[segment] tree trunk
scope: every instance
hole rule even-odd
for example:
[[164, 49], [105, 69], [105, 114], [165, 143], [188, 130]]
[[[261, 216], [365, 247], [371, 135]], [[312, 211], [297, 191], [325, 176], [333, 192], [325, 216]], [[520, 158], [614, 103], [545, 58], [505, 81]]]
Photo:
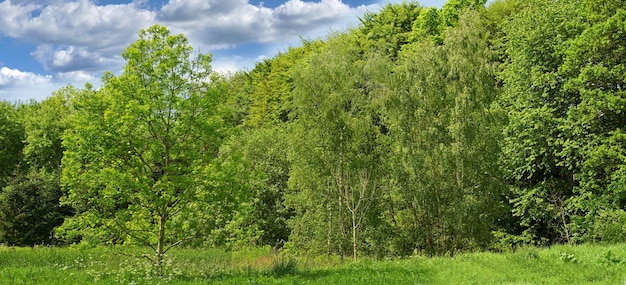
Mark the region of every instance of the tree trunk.
[[341, 195], [339, 195], [338, 204], [339, 202], [339, 211], [338, 215], [340, 230], [342, 237], [342, 238], [339, 242], [340, 259], [343, 263], [345, 253], [344, 244], [346, 236], [346, 234], [343, 216], [343, 201]]
[[351, 215], [352, 219], [352, 231], [353, 251], [353, 258], [356, 263], [357, 259], [357, 227], [356, 214], [353, 210]]
[[331, 205], [328, 205], [328, 219], [327, 248], [328, 261], [330, 262], [331, 261], [332, 249], [332, 209]]
[[159, 276], [162, 274], [163, 270], [162, 266], [163, 262], [164, 249], [165, 237], [165, 225], [167, 221], [167, 211], [165, 207], [161, 210], [160, 216], [159, 225], [158, 239], [156, 255], [156, 259], [157, 273]]

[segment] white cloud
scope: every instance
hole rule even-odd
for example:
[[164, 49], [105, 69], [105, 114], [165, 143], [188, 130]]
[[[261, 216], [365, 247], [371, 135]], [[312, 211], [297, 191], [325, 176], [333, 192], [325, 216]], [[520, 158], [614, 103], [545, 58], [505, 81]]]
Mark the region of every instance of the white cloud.
[[[212, 48], [221, 48], [228, 47], [243, 43], [257, 42], [266, 43], [296, 39], [300, 36], [312, 36], [316, 37], [323, 36], [332, 27], [340, 30], [346, 27], [342, 25], [348, 19], [355, 20], [368, 8], [373, 8], [378, 6], [369, 6], [351, 7], [339, 0], [323, 0], [319, 2], [304, 2], [300, 0], [290, 0], [273, 9], [251, 5], [244, 1], [236, 1], [241, 6], [226, 10], [228, 13], [216, 13], [200, 18], [191, 27], [189, 22], [181, 23], [172, 21], [171, 26], [183, 30], [193, 40], [201, 43]], [[187, 9], [194, 9], [190, 5]], [[177, 12], [183, 14], [182, 10]]]
[[50, 95], [52, 91], [57, 89], [54, 84], [52, 76], [40, 75], [34, 73], [21, 71], [16, 69], [12, 69], [7, 67], [0, 67], [0, 100], [17, 101], [25, 101], [32, 98], [44, 98]]
[[[266, 43], [306, 35], [321, 28], [325, 32], [331, 27], [347, 18], [354, 19], [364, 11], [362, 7], [351, 7], [339, 0], [322, 0], [318, 2], [304, 2], [300, 0], [290, 0], [273, 9], [252, 5], [246, 0], [172, 0], [162, 7], [160, 11], [153, 11], [142, 8], [141, 2], [119, 5], [108, 5], [102, 6], [88, 0], [66, 1], [26, 1], [6, 0], [0, 4], [0, 32], [10, 37], [42, 45], [34, 55], [51, 70], [65, 71], [74, 68], [79, 69], [86, 65], [77, 63], [84, 55], [95, 56], [94, 64], [103, 64], [116, 56], [130, 43], [135, 39], [138, 30], [158, 22], [167, 25], [175, 32], [183, 32], [193, 40], [210, 49], [229, 47], [240, 43], [259, 42]], [[64, 64], [58, 57], [64, 55]], [[32, 3], [47, 3], [46, 5]]]
[[248, 70], [253, 68], [255, 64], [255, 59], [236, 55], [228, 56], [222, 57], [215, 59], [212, 63], [212, 69], [217, 72], [223, 74], [227, 74], [236, 72], [238, 70]]
[[241, 7], [248, 5], [248, 0], [231, 0], [227, 1], [219, 0], [170, 0], [167, 4], [163, 6], [158, 15], [159, 20], [167, 22], [175, 22], [179, 21], [186, 22], [191, 22], [196, 20], [200, 20], [204, 18], [209, 18], [216, 15], [224, 15], [231, 14]]
[[51, 71], [64, 72], [86, 70], [97, 70], [105, 68], [109, 68], [121, 65], [123, 61], [119, 55], [104, 56], [99, 53], [90, 51], [88, 47], [72, 46], [61, 47], [48, 44], [43, 44], [38, 46], [36, 50], [30, 54], [43, 64], [44, 68]]
[[27, 102], [31, 99], [42, 100], [50, 96], [55, 91], [69, 84], [81, 88], [88, 82], [97, 88], [100, 84], [98, 75], [83, 71], [78, 71], [58, 73], [54, 76], [48, 75], [42, 75], [10, 68], [6, 67], [0, 67], [0, 101], [4, 100], [16, 102], [20, 101]]
[[11, 69], [6, 67], [0, 67], [0, 88], [9, 87], [19, 84], [23, 83], [32, 85], [49, 83], [51, 80], [51, 76], [45, 76], [37, 75], [33, 73], [29, 72], [23, 72], [19, 70], [15, 69]]
[[55, 80], [61, 83], [66, 82], [66, 84], [72, 84], [78, 87], [82, 87], [86, 83], [90, 83], [94, 84], [99, 82], [99, 78], [93, 74], [85, 71], [71, 71], [73, 72], [58, 73]]
[[[8, 68], [1, 79], [12, 84], [0, 84], [1, 92], [23, 92], [19, 88], [52, 86], [61, 87], [69, 82], [79, 87], [86, 80], [100, 81], [94, 78], [104, 70], [120, 70], [123, 63], [120, 54], [124, 48], [134, 41], [139, 30], [156, 23], [164, 24], [174, 33], [183, 33], [189, 38], [191, 45], [204, 53], [236, 46], [243, 43], [263, 43], [264, 47], [253, 55], [228, 55], [221, 58], [214, 58], [214, 69], [220, 71], [232, 71], [243, 68], [252, 69], [260, 54], [271, 55], [290, 45], [299, 44], [299, 37], [310, 38], [324, 37], [330, 30], [342, 30], [348, 25], [358, 23], [358, 17], [368, 10], [376, 10], [381, 5], [351, 7], [339, 0], [321, 0], [317, 3], [299, 0], [289, 0], [275, 8], [251, 5], [248, 0], [171, 0], [158, 10], [150, 8], [146, 0], [136, 0], [128, 4], [110, 5], [98, 5], [96, 0], [4, 0], [0, 5], [0, 35], [34, 44], [37, 48], [31, 54], [52, 76], [44, 76]], [[24, 75], [19, 84], [16, 75], [9, 80], [8, 71]], [[44, 80], [37, 86], [31, 80]]]
[[150, 25], [154, 22], [154, 12], [141, 9], [138, 4], [112, 5], [100, 6], [89, 0], [67, 1], [48, 1], [50, 5], [21, 4], [12, 0], [8, 0], [0, 3], [0, 33], [13, 38], [36, 44], [39, 48], [31, 54], [41, 62], [47, 70], [56, 71], [63, 71], [79, 70], [85, 68], [108, 68], [107, 64], [114, 62], [119, 63], [119, 55], [123, 48], [135, 39], [137, 31]]
[[11, 0], [0, 3], [0, 15], [3, 15], [0, 27], [1, 32], [11, 37], [25, 40], [36, 43], [59, 44], [67, 45], [88, 46], [102, 50], [118, 49], [126, 45], [134, 36], [139, 28], [145, 27], [154, 21], [154, 13], [140, 8], [134, 4], [100, 6], [88, 0], [80, 0], [73, 2], [56, 3], [44, 6], [31, 4], [23, 5], [13, 5]]
[[312, 25], [318, 22], [330, 21], [333, 22], [341, 18], [346, 15], [350, 15], [352, 8], [338, 0], [323, 0], [319, 3], [311, 2], [304, 2], [300, 0], [290, 0], [273, 10], [273, 16], [282, 24], [292, 24], [306, 26]]
[[290, 0], [273, 9], [249, 4], [247, 0], [171, 0], [158, 11], [145, 9], [141, 1], [119, 5], [98, 5], [93, 1], [87, 0], [65, 1], [26, 1], [6, 0], [0, 3], [0, 33], [18, 39], [36, 44], [39, 48], [31, 54], [48, 70], [64, 72], [84, 69], [97, 68], [104, 69], [120, 63], [119, 54], [127, 45], [135, 40], [137, 31], [158, 22], [167, 25], [174, 33], [185, 33], [196, 46], [206, 50], [232, 47], [238, 44], [256, 42], [266, 43], [296, 39], [300, 36], [309, 36], [313, 30], [316, 36], [323, 36], [331, 27], [343, 22], [347, 18], [356, 19], [357, 15], [362, 14], [363, 8], [352, 8], [339, 0], [323, 0], [319, 2], [304, 2], [300, 0]]

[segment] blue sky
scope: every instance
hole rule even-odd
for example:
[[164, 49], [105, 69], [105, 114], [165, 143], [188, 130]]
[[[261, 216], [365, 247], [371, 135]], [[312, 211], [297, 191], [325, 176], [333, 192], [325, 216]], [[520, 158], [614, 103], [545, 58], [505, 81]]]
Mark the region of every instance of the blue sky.
[[[367, 11], [376, 11], [385, 4], [402, 0], [246, 0], [3, 0], [0, 4], [0, 100], [18, 101], [39, 100], [46, 98], [55, 90], [69, 84], [81, 87], [88, 81], [98, 87], [103, 70], [119, 72], [124, 64], [120, 54], [128, 45], [136, 40], [137, 31], [157, 23], [165, 25], [174, 33], [184, 33], [193, 47], [204, 53], [213, 53], [213, 69], [224, 72], [253, 68], [256, 62], [300, 43], [300, 38], [313, 38], [324, 37], [330, 30], [342, 30], [358, 23], [358, 17]], [[420, 0], [421, 5], [441, 7], [446, 0]]]

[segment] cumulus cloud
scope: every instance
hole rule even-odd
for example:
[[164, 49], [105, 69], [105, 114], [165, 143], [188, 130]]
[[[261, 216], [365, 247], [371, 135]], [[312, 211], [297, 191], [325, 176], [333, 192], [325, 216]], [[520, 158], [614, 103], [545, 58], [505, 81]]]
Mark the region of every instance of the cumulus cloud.
[[[244, 43], [262, 43], [268, 46], [273, 46], [299, 43], [299, 37], [323, 37], [329, 30], [345, 28], [346, 23], [356, 23], [365, 10], [376, 10], [378, 5], [353, 7], [339, 0], [320, 0], [315, 2], [298, 0], [288, 0], [274, 8], [253, 5], [247, 0], [170, 0], [161, 7], [152, 6], [148, 0], [128, 0], [129, 4], [99, 5], [97, 0], [4, 0], [0, 5], [0, 35], [36, 45], [31, 54], [53, 76], [44, 76], [7, 68], [3, 69], [0, 87], [6, 95], [8, 86], [15, 86], [16, 78], [23, 78], [22, 87], [34, 85], [32, 80], [42, 80], [44, 86], [72, 80], [81, 81], [94, 79], [94, 74], [101, 74], [103, 70], [119, 70], [123, 62], [120, 55], [124, 48], [134, 41], [139, 30], [157, 23], [166, 25], [174, 33], [184, 33], [189, 39], [192, 46], [204, 52], [215, 52], [219, 49], [231, 48]], [[216, 70], [229, 71], [240, 68], [253, 68], [256, 55], [232, 55], [222, 58], [213, 58]], [[266, 49], [258, 53], [271, 54]]]
[[207, 49], [227, 48], [242, 43], [258, 42], [267, 43], [308, 34], [323, 27], [323, 33], [331, 26], [340, 22], [346, 18], [355, 18], [363, 9], [351, 7], [339, 0], [322, 0], [318, 2], [306, 2], [299, 0], [290, 0], [273, 9], [249, 4], [247, 0], [171, 0], [157, 11], [146, 9], [141, 1], [115, 5], [98, 5], [95, 1], [85, 0], [67, 1], [57, 0], [38, 1], [26, 0], [6, 0], [0, 3], [0, 33], [10, 37], [39, 45], [32, 55], [43, 64], [46, 70], [64, 72], [86, 68], [110, 68], [107, 64], [119, 63], [119, 54], [127, 45], [135, 40], [137, 31], [155, 23], [163, 23], [175, 32], [185, 33], [193, 42]]
[[78, 87], [82, 87], [86, 83], [91, 83], [93, 84], [98, 82], [100, 80], [94, 74], [84, 71], [72, 71], [70, 72], [59, 73], [56, 75], [56, 79], [59, 83], [72, 84]]
[[20, 84], [27, 84], [32, 85], [50, 83], [52, 76], [43, 76], [39, 75], [29, 72], [25, 72], [15, 69], [4, 67], [0, 67], [0, 89], [14, 86]]
[[[266, 43], [284, 39], [288, 37], [297, 38], [321, 27], [325, 29], [347, 18], [354, 18], [363, 12], [362, 7], [351, 7], [339, 0], [322, 0], [318, 2], [306, 2], [299, 0], [290, 0], [273, 9], [249, 4], [247, 0], [171, 0], [158, 11], [145, 9], [141, 2], [113, 5], [101, 5], [89, 0], [63, 1], [30, 1], [6, 0], [0, 3], [0, 33], [10, 37], [41, 45], [33, 55], [48, 69], [54, 71], [76, 70], [86, 67], [100, 66], [115, 58], [123, 49], [136, 38], [137, 31], [155, 23], [161, 23], [168, 26], [175, 32], [183, 32], [194, 41], [210, 49], [230, 47], [241, 43], [258, 42]], [[85, 62], [85, 56], [92, 57], [93, 63]]]
[[248, 5], [248, 0], [231, 0], [227, 1], [219, 0], [172, 0], [162, 7], [162, 8], [158, 14], [158, 19], [165, 22], [189, 22], [217, 15], [224, 15], [231, 14], [241, 7]]
[[88, 47], [70, 46], [63, 47], [46, 44], [43, 44], [38, 46], [36, 50], [30, 54], [43, 64], [44, 68], [50, 71], [65, 72], [87, 70], [97, 70], [123, 64], [120, 56], [117, 55], [105, 56], [97, 52], [90, 51]]
[[100, 6], [89, 0], [67, 1], [49, 1], [48, 5], [35, 4], [25, 1], [6, 0], [0, 4], [0, 33], [12, 38], [18, 39], [38, 45], [38, 49], [31, 54], [42, 63], [47, 70], [63, 72], [85, 68], [107, 68], [106, 64], [119, 59], [119, 54], [124, 47], [134, 40], [138, 30], [148, 26], [154, 22], [154, 12], [141, 9], [138, 4], [112, 5]]
[[235, 71], [240, 70], [244, 68], [249, 68], [250, 65], [255, 63], [248, 58], [240, 56], [234, 55], [232, 56], [220, 57], [212, 62], [212, 69], [217, 72], [224, 74], [234, 73]]
[[44, 98], [50, 95], [51, 91], [55, 90], [52, 76], [39, 75], [34, 73], [21, 71], [16, 69], [12, 69], [7, 67], [0, 67], [0, 100], [17, 101], [25, 101], [32, 98]]
[[[228, 47], [243, 43], [257, 42], [266, 43], [275, 42], [306, 35], [322, 36], [331, 27], [345, 23], [346, 19], [355, 19], [367, 9], [376, 7], [370, 6], [351, 7], [339, 0], [322, 0], [318, 2], [306, 2], [299, 0], [290, 0], [273, 9], [249, 4], [245, 1], [237, 0], [238, 6], [225, 9], [217, 9], [209, 4], [206, 5], [207, 9], [202, 11], [191, 6], [183, 6], [177, 5], [179, 15], [198, 13], [195, 23], [175, 21], [169, 24], [182, 30], [192, 39], [212, 48], [221, 48]], [[184, 2], [192, 2], [197, 0], [188, 0]], [[161, 16], [162, 21], [168, 18]], [[178, 0], [177, 3], [185, 0]]]
[[20, 101], [25, 102], [31, 99], [41, 100], [49, 96], [55, 91], [69, 84], [81, 88], [88, 82], [97, 87], [100, 85], [99, 81], [96, 75], [85, 71], [78, 71], [58, 73], [54, 76], [37, 74], [7, 67], [0, 67], [0, 101], [4, 100], [16, 102]]
[[340, 19], [344, 16], [351, 14], [351, 8], [345, 4], [338, 0], [323, 0], [319, 3], [311, 2], [304, 2], [300, 0], [291, 0], [275, 8], [272, 14], [277, 19], [279, 24], [286, 25], [284, 24], [291, 25], [306, 26], [315, 25], [320, 22], [326, 22]]
[[153, 12], [141, 9], [134, 4], [100, 6], [88, 0], [81, 0], [73, 2], [64, 2], [46, 5], [35, 5], [31, 4], [21, 5], [13, 4], [11, 0], [0, 3], [0, 14], [4, 16], [0, 21], [0, 31], [8, 36], [36, 43], [42, 43], [87, 46], [105, 50], [109, 48], [116, 49], [124, 45], [133, 38], [137, 30], [152, 23], [154, 17]]

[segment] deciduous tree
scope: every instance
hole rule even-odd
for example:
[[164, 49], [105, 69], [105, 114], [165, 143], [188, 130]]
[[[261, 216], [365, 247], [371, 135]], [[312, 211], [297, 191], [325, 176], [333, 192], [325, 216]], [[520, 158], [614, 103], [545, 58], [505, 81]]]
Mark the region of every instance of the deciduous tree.
[[228, 192], [217, 191], [215, 158], [223, 137], [222, 108], [220, 104], [224, 93], [211, 71], [211, 55], [194, 54], [184, 35], [173, 35], [163, 26], [156, 25], [139, 32], [139, 39], [128, 47], [122, 55], [126, 62], [123, 72], [118, 77], [110, 73], [105, 74], [101, 90], [86, 94], [77, 100], [72, 121], [72, 129], [66, 133], [64, 144], [66, 151], [63, 160], [63, 184], [68, 193], [66, 202], [81, 211], [79, 218], [91, 222], [88, 217], [97, 217], [98, 223], [120, 241], [138, 243], [152, 248], [155, 253], [153, 260], [159, 269], [162, 264], [163, 256], [169, 249], [190, 239], [197, 238], [211, 221], [212, 204], [231, 199]]

